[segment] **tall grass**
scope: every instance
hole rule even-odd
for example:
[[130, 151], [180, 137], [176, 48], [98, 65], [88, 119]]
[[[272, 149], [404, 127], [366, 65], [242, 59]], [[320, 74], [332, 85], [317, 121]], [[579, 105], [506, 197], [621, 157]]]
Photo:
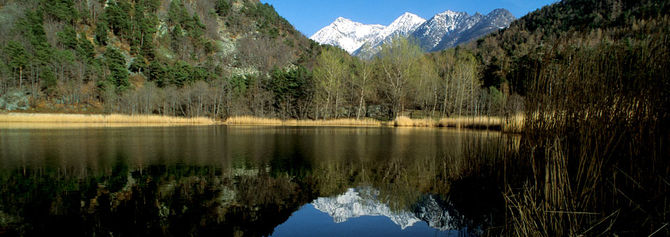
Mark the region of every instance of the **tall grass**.
[[509, 215], [507, 234], [523, 236], [565, 236], [626, 234], [631, 235], [670, 234], [667, 224], [670, 219], [670, 178], [670, 149], [667, 145], [670, 138], [670, 99], [668, 91], [670, 87], [670, 62], [668, 33], [650, 34], [647, 39], [624, 42], [607, 42], [595, 46], [557, 47], [545, 57], [549, 59], [532, 74], [534, 82], [527, 98], [522, 142], [519, 157], [530, 170], [531, 176], [520, 186], [511, 183], [505, 194]]
[[132, 115], [112, 114], [108, 115], [98, 114], [60, 114], [38, 113], [8, 113], [4, 114], [0, 114], [0, 122], [7, 123], [90, 123], [113, 124], [199, 124], [214, 124], [217, 122], [212, 119], [204, 117], [196, 117], [192, 118], [151, 115]]
[[452, 117], [442, 118], [438, 120], [428, 118], [420, 119], [414, 119], [404, 116], [397, 117], [392, 123], [393, 126], [400, 127], [450, 127], [457, 128], [478, 129], [497, 130], [506, 132], [519, 133], [523, 128], [524, 115], [518, 114], [507, 118], [486, 116], [460, 117]]
[[368, 118], [362, 119], [342, 119], [320, 120], [297, 120], [293, 119], [289, 120], [284, 120], [273, 118], [264, 118], [249, 116], [239, 116], [237, 117], [231, 117], [226, 120], [224, 124], [233, 125], [261, 125], [284, 126], [382, 126], [382, 122], [377, 120]]

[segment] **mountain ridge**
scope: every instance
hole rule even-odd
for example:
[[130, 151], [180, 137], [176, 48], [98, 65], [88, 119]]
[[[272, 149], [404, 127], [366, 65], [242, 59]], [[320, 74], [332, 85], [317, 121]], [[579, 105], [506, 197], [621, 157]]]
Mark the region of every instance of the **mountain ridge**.
[[[387, 26], [366, 24], [339, 17], [331, 24], [321, 29], [309, 38], [319, 43], [341, 47], [351, 54], [363, 58], [370, 58], [380, 52], [382, 44], [389, 43], [395, 37], [415, 38], [424, 51], [431, 52], [442, 50], [473, 40], [493, 31], [507, 27], [515, 18], [508, 10], [500, 8], [492, 11], [486, 15], [478, 13], [471, 15], [465, 12], [458, 12], [449, 10], [439, 13], [427, 20], [409, 12], [404, 13]], [[345, 20], [348, 24], [337, 24]]]

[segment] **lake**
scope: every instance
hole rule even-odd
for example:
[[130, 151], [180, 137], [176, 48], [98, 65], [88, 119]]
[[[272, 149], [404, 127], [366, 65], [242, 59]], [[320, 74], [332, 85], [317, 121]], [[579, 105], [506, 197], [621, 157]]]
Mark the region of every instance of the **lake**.
[[426, 128], [266, 127], [192, 126], [188, 127], [92, 127], [57, 129], [34, 128], [28, 129], [0, 129], [0, 234], [13, 235], [127, 236], [146, 235], [188, 236], [478, 236], [486, 230], [499, 227], [503, 217], [501, 150], [510, 145], [509, 138], [498, 133]]

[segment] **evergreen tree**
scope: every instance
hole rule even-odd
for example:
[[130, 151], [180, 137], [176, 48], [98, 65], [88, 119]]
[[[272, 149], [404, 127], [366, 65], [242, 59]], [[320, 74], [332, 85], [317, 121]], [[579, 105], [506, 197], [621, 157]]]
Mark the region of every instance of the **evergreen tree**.
[[95, 35], [95, 40], [98, 46], [105, 46], [107, 45], [108, 37], [108, 30], [107, 23], [104, 21], [100, 21], [96, 24]]
[[78, 45], [77, 35], [75, 29], [70, 25], [65, 25], [62, 31], [57, 33], [58, 40], [62, 47], [69, 49], [76, 49]]
[[7, 59], [7, 63], [10, 68], [17, 76], [19, 83], [20, 88], [23, 83], [23, 70], [27, 65], [29, 58], [23, 45], [18, 42], [14, 41], [10, 41], [7, 45], [3, 51]]
[[129, 78], [129, 73], [126, 67], [126, 61], [124, 55], [117, 49], [113, 47], [108, 47], [104, 54], [105, 62], [110, 73], [108, 80], [111, 84], [115, 86], [117, 93], [119, 93], [125, 90], [130, 87]]

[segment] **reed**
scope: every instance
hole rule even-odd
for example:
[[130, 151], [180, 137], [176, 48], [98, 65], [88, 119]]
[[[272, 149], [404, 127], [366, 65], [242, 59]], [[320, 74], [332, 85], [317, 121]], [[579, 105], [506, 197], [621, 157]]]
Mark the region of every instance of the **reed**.
[[437, 120], [424, 118], [422, 119], [414, 119], [404, 116], [400, 116], [393, 120], [392, 125], [398, 127], [450, 127], [455, 128], [476, 129], [495, 130], [513, 133], [519, 133], [522, 131], [524, 118], [523, 114], [518, 114], [510, 117], [504, 118], [492, 116], [448, 117]]
[[670, 149], [667, 145], [670, 138], [669, 114], [670, 100], [666, 93], [668, 89], [670, 61], [667, 56], [668, 46], [658, 37], [667, 39], [665, 34], [651, 35], [648, 40], [626, 43], [603, 44], [596, 47], [556, 49], [561, 59], [548, 62], [535, 70], [533, 81], [525, 106], [525, 117], [520, 153], [511, 158], [518, 160], [509, 166], [527, 166], [530, 174], [523, 183], [509, 183], [505, 195], [508, 212], [507, 235], [534, 236], [648, 235], [652, 233], [662, 236], [670, 234], [666, 224], [670, 216], [669, 196], [670, 184], [667, 179], [670, 175]]
[[274, 118], [264, 118], [249, 116], [239, 116], [237, 117], [231, 117], [226, 120], [224, 124], [233, 125], [259, 125], [282, 126], [382, 126], [382, 122], [374, 119], [369, 118], [361, 119], [342, 119], [320, 120], [297, 120], [293, 119], [289, 120], [282, 120]]
[[282, 125], [282, 120], [273, 118], [265, 118], [249, 116], [237, 116], [235, 117], [231, 117], [227, 119], [226, 119], [224, 123], [228, 125]]
[[60, 124], [58, 123], [69, 124], [77, 123], [81, 124], [88, 123], [111, 124], [139, 124], [143, 125], [152, 124], [196, 124], [201, 125], [216, 124], [216, 121], [210, 118], [202, 117], [195, 117], [191, 118], [154, 115], [134, 115], [112, 114], [108, 115], [98, 114], [62, 114], [40, 113], [7, 113], [3, 114], [0, 114], [0, 122], [5, 123], [45, 123]]

